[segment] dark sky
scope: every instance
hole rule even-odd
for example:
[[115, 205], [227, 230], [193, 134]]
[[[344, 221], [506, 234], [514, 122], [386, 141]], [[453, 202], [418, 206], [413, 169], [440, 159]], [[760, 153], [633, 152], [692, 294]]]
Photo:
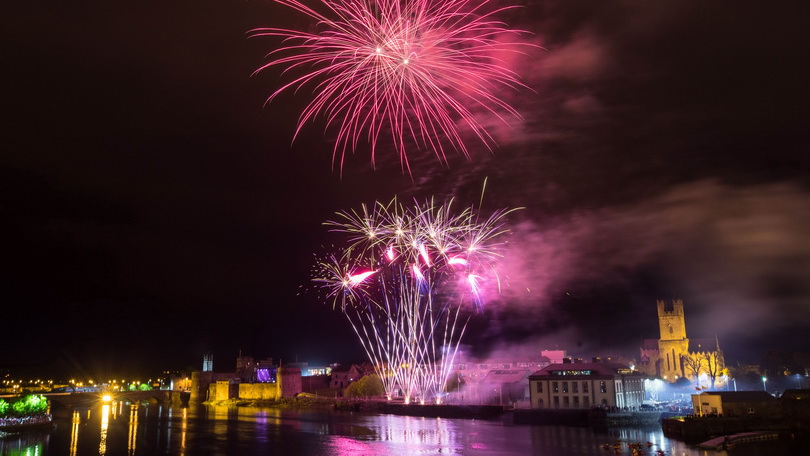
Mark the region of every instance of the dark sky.
[[513, 231], [503, 264], [507, 286], [465, 339], [478, 352], [559, 346], [585, 355], [624, 351], [633, 356], [641, 336], [656, 337], [655, 299], [685, 299], [689, 335], [719, 338], [730, 360], [754, 361], [766, 349], [810, 349], [810, 186], [808, 92], [810, 44], [801, 12], [787, 5], [723, 1], [534, 1], [504, 19], [534, 34], [525, 39], [542, 47], [509, 63], [531, 89], [504, 94], [526, 120], [494, 131], [500, 146], [492, 153], [476, 150], [469, 162], [454, 156], [445, 167], [429, 155], [414, 154], [413, 175], [403, 174], [395, 157], [385, 154], [374, 170], [362, 151], [347, 161], [342, 175], [331, 166], [332, 135], [318, 122], [291, 145], [297, 116], [308, 95], [285, 95], [264, 108], [263, 101], [282, 81], [273, 71], [249, 77], [278, 42], [246, 38], [246, 30], [264, 26], [306, 27], [306, 21], [267, 0], [125, 1], [46, 2], [34, 0], [6, 5], [0, 22], [3, 92], [2, 151], [0, 155], [0, 326], [0, 368], [94, 376], [200, 365], [203, 353], [213, 351], [217, 369], [229, 369], [238, 350], [257, 356], [326, 362], [363, 356], [343, 316], [305, 292], [313, 257], [332, 242], [321, 224], [336, 211], [394, 197], [455, 197], [465, 204], [476, 203], [486, 177], [485, 208], [526, 207], [509, 220]]

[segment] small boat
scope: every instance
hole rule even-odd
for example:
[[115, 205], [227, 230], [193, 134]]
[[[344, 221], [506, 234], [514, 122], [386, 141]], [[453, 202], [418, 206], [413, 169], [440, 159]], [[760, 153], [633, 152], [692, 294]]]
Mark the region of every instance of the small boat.
[[55, 425], [50, 414], [39, 414], [41, 415], [7, 418], [0, 418], [0, 435], [7, 434], [17, 434], [31, 432], [48, 431], [53, 429]]

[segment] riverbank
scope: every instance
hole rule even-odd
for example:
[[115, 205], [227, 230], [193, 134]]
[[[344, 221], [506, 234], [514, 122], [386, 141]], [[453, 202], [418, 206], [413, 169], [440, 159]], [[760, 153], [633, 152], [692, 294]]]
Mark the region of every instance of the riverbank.
[[665, 436], [693, 443], [697, 443], [713, 437], [743, 433], [768, 431], [783, 434], [810, 434], [810, 422], [801, 420], [792, 420], [769, 417], [750, 416], [734, 417], [704, 417], [684, 416], [673, 418], [666, 418], [662, 420], [662, 428]]
[[300, 396], [293, 398], [283, 398], [279, 400], [258, 400], [234, 399], [203, 402], [204, 405], [239, 407], [263, 407], [295, 410], [299, 409], [327, 409], [408, 416], [473, 419], [492, 419], [497, 418], [504, 414], [504, 408], [500, 406], [487, 405], [405, 404], [401, 402], [388, 401], [381, 398], [364, 399], [350, 398], [328, 398], [308, 396]]
[[262, 407], [286, 409], [305, 409], [309, 408], [318, 409], [323, 409], [336, 408], [335, 405], [339, 400], [332, 398], [323, 398], [303, 396], [292, 398], [281, 398], [277, 400], [243, 399], [236, 398], [227, 400], [202, 402], [203, 405], [239, 407]]

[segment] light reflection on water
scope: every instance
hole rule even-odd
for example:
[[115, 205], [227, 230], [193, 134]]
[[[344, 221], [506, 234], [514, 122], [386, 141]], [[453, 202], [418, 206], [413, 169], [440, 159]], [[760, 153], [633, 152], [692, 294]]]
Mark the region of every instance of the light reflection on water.
[[[247, 407], [237, 408], [214, 406], [189, 408], [169, 407], [153, 404], [133, 405], [114, 403], [87, 408], [55, 411], [56, 430], [45, 434], [0, 438], [0, 456], [11, 455], [129, 456], [158, 454], [181, 455], [256, 455], [277, 454], [394, 456], [433, 454], [520, 455], [566, 456], [632, 454], [625, 442], [618, 453], [601, 449], [602, 444], [613, 444], [617, 441], [651, 443], [645, 454], [652, 455], [660, 449], [668, 456], [702, 456], [707, 454], [681, 442], [665, 438], [660, 428], [646, 429], [614, 429], [599, 432], [587, 427], [543, 426], [517, 426], [498, 421], [444, 419], [320, 411], [302, 411]], [[771, 443], [766, 447], [742, 447], [726, 452], [710, 452], [718, 456], [747, 456], [759, 454], [763, 449], [795, 454], [797, 448]]]

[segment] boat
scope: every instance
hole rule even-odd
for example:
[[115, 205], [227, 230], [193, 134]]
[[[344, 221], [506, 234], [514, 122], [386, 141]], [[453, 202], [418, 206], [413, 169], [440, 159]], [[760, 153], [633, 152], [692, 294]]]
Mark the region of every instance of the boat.
[[55, 427], [53, 420], [52, 415], [48, 414], [38, 414], [19, 417], [10, 417], [0, 418], [0, 436], [10, 434], [16, 434], [32, 432], [49, 431]]

